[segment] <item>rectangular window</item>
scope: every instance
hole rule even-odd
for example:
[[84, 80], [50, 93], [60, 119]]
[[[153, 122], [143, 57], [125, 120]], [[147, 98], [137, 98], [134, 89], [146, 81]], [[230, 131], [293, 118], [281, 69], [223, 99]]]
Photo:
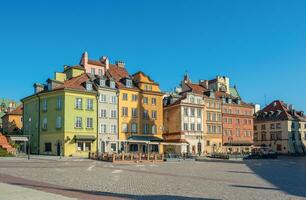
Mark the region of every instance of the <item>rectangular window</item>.
[[110, 126], [111, 130], [112, 135], [113, 134], [116, 134], [117, 132], [117, 125], [114, 125], [114, 124]]
[[83, 142], [77, 142], [77, 150], [79, 151], [83, 151], [84, 149], [84, 147]]
[[197, 124], [197, 131], [202, 131], [202, 124]]
[[217, 126], [217, 133], [222, 133], [221, 128], [221, 126]]
[[207, 121], [211, 121], [211, 113], [209, 112], [207, 112]]
[[102, 118], [106, 118], [107, 116], [107, 110], [105, 109], [101, 109], [100, 112], [100, 117]]
[[63, 109], [62, 108], [62, 97], [57, 97], [57, 110]]
[[149, 118], [148, 113], [147, 109], [146, 111], [145, 109], [143, 112], [143, 119], [148, 119]]
[[102, 69], [98, 69], [98, 75], [101, 77], [103, 74]]
[[216, 113], [212, 113], [212, 121], [216, 121]]
[[56, 121], [56, 128], [59, 129], [61, 128], [62, 124], [61, 120], [62, 122], [61, 117], [62, 116], [57, 116]]
[[236, 136], [239, 137], [240, 135], [240, 130], [238, 129], [236, 129]]
[[201, 109], [197, 109], [197, 116], [198, 118], [202, 118], [202, 110]]
[[156, 134], [157, 130], [156, 125], [152, 125], [152, 134]]
[[148, 134], [149, 132], [149, 124], [144, 124], [143, 127], [143, 132], [144, 134]]
[[270, 129], [275, 129], [275, 124], [270, 124]]
[[45, 152], [52, 152], [52, 143], [48, 142], [49, 143], [45, 143]]
[[156, 105], [156, 98], [152, 98], [151, 101], [151, 103], [152, 105]]
[[137, 101], [138, 100], [138, 96], [134, 94], [132, 96], [132, 101]]
[[184, 116], [189, 116], [189, 112], [188, 111], [189, 109], [188, 108], [184, 108]]
[[93, 90], [92, 84], [90, 83], [86, 83], [86, 90], [91, 91]]
[[184, 123], [184, 131], [188, 131], [189, 130], [188, 123]]
[[277, 123], [276, 125], [276, 129], [280, 129], [281, 127], [281, 123]]
[[261, 130], [265, 130], [266, 128], [265, 124], [262, 124], [261, 126]]
[[126, 107], [122, 107], [122, 116], [127, 117], [128, 115], [128, 108]]
[[93, 110], [93, 100], [91, 99], [87, 99], [87, 110]]
[[137, 108], [132, 108], [132, 117], [136, 118], [137, 116], [138, 118], [138, 112]]
[[110, 88], [115, 88], [115, 82], [114, 81], [110, 81]]
[[76, 117], [75, 123], [75, 127], [78, 128], [82, 128], [82, 117]]
[[94, 75], [95, 75], [95, 68], [91, 68], [91, 74]]
[[42, 129], [46, 130], [47, 128], [47, 118], [45, 116], [43, 119]]
[[211, 127], [211, 125], [207, 125], [208, 134], [209, 133], [211, 133], [212, 132]]
[[117, 147], [116, 144], [117, 143], [111, 143], [111, 148], [112, 152], [116, 152], [116, 148], [117, 150], [116, 146]]
[[112, 96], [111, 99], [111, 103], [113, 104], [117, 104], [117, 97], [116, 96]]
[[228, 118], [228, 124], [232, 124], [232, 118]]
[[105, 87], [106, 85], [106, 81], [103, 79], [100, 80], [100, 85], [101, 87]]
[[132, 123], [131, 128], [131, 132], [133, 133], [137, 133], [137, 123]]
[[75, 101], [75, 108], [78, 109], [82, 109], [82, 98], [76, 98]]
[[236, 119], [236, 124], [240, 124], [240, 119]]
[[152, 111], [152, 119], [157, 119], [157, 111], [153, 110]]
[[132, 80], [127, 79], [126, 82], [126, 87], [127, 87], [131, 88], [132, 86]]
[[107, 102], [107, 96], [104, 94], [100, 94], [99, 97], [99, 101], [105, 103]]
[[217, 129], [216, 131], [216, 126], [214, 125], [212, 125], [212, 133], [216, 133]]
[[45, 111], [47, 111], [47, 100], [45, 98], [43, 101], [43, 106], [42, 110]]
[[128, 99], [128, 94], [127, 93], [123, 93], [122, 98], [122, 100], [127, 101]]
[[191, 117], [194, 117], [195, 115], [195, 109], [194, 108], [190, 108], [190, 113]]
[[191, 131], [195, 131], [195, 124], [193, 123], [191, 123], [190, 126]]
[[127, 133], [128, 131], [128, 124], [124, 123], [122, 125], [122, 132]]
[[148, 104], [148, 97], [143, 97], [143, 104]]
[[117, 110], [111, 110], [111, 118], [117, 118]]
[[221, 113], [218, 113], [218, 118], [217, 119], [220, 123], [222, 121], [222, 117]]
[[100, 133], [105, 134], [107, 132], [107, 128], [106, 124], [100, 124]]
[[93, 118], [87, 118], [87, 128], [93, 128]]

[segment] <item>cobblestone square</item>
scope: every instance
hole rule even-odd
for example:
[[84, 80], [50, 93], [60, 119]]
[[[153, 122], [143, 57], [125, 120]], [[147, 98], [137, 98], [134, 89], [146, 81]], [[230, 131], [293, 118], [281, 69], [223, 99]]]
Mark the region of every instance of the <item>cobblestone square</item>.
[[[51, 194], [57, 194], [56, 198], [63, 197], [63, 199], [168, 199], [287, 199], [305, 199], [306, 195], [306, 161], [305, 157], [281, 157], [275, 160], [254, 160], [239, 162], [223, 162], [207, 161], [203, 162], [187, 161], [144, 164], [139, 163], [131, 164], [115, 164], [84, 159], [64, 159], [36, 157], [30, 160], [19, 158], [6, 158], [0, 159], [0, 199], [15, 199], [16, 195], [12, 198], [10, 191], [6, 187], [17, 186]], [[40, 195], [40, 193], [33, 193], [33, 195]], [[27, 199], [25, 194], [24, 197], [19, 199]]]

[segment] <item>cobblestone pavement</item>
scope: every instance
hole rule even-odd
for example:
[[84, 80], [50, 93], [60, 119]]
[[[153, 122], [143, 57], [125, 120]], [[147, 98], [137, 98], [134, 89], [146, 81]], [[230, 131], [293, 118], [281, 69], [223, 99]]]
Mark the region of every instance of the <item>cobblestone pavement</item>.
[[300, 157], [292, 158], [288, 157], [281, 157], [280, 159], [274, 160], [253, 160], [241, 162], [201, 162], [189, 161], [141, 164], [115, 164], [104, 162], [81, 159], [41, 159], [37, 158], [30, 160], [14, 158], [6, 159], [0, 159], [0, 182], [26, 187], [74, 198], [85, 199], [125, 198], [132, 199], [257, 199], [306, 199], [306, 157]]

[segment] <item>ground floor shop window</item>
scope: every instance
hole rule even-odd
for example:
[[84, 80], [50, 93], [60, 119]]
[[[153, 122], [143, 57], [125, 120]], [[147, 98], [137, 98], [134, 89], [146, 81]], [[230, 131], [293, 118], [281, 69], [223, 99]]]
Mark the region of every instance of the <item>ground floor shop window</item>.
[[158, 147], [158, 145], [153, 145], [151, 146], [152, 152], [159, 152]]
[[131, 144], [130, 147], [130, 151], [135, 152], [139, 151], [138, 150], [138, 145], [136, 144]]
[[83, 142], [79, 141], [78, 143], [77, 141], [77, 150], [80, 151], [91, 151], [91, 142]]
[[45, 152], [51, 152], [52, 150], [52, 144], [50, 143], [45, 143]]
[[116, 143], [111, 143], [111, 148], [112, 152], [116, 152], [116, 148], [117, 150], [116, 145], [117, 147]]

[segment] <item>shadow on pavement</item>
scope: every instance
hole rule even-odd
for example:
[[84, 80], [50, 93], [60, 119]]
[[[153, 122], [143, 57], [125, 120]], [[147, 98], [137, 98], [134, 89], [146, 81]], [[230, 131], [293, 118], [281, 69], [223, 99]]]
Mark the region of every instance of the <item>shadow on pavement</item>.
[[[282, 191], [288, 194], [302, 197], [306, 197], [306, 186], [305, 188], [306, 180], [306, 157], [295, 157], [279, 156], [279, 159], [273, 160], [249, 160], [244, 162], [255, 174], [269, 182], [281, 191]], [[260, 189], [266, 189], [264, 188], [257, 188]], [[241, 187], [240, 185], [235, 187]]]

